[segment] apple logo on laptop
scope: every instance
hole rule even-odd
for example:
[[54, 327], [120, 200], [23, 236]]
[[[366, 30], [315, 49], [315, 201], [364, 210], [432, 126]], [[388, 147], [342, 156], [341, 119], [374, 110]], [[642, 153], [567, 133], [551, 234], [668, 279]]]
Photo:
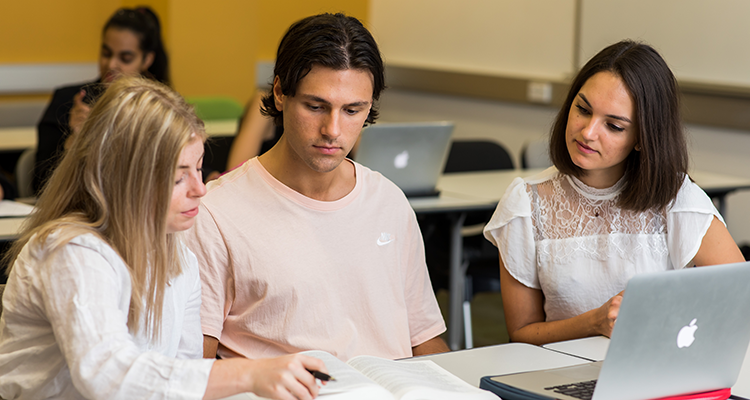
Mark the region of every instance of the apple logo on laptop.
[[696, 324], [697, 318], [691, 321], [689, 325], [682, 327], [679, 332], [677, 338], [677, 344], [678, 348], [682, 348], [691, 346], [695, 339], [694, 334], [698, 327]]
[[400, 153], [394, 158], [394, 165], [397, 169], [401, 169], [406, 168], [408, 164], [409, 154], [407, 150], [405, 150]]

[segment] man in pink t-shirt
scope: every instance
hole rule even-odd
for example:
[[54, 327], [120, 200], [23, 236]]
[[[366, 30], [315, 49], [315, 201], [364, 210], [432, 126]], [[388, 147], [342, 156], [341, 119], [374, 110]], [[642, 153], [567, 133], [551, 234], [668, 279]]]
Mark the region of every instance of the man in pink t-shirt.
[[201, 316], [204, 336], [204, 357], [240, 356], [259, 358], [312, 349], [324, 349], [344, 360], [362, 354], [394, 358], [448, 351], [446, 344], [437, 336], [446, 330], [431, 287], [424, 257], [423, 243], [415, 216], [401, 190], [381, 175], [345, 158], [356, 142], [363, 126], [378, 118], [375, 104], [385, 86], [382, 60], [374, 39], [357, 19], [339, 14], [323, 14], [302, 19], [289, 28], [278, 49], [272, 90], [263, 98], [262, 112], [285, 130], [277, 144], [265, 154], [251, 160], [211, 184], [187, 243], [200, 260], [203, 289]]

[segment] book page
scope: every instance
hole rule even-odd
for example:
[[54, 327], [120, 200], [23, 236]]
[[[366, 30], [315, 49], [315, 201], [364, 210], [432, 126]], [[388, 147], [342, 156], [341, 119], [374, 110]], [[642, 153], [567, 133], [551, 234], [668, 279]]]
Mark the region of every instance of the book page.
[[378, 400], [385, 399], [394, 400], [393, 396], [385, 389], [369, 378], [329, 353], [322, 351], [308, 351], [300, 353], [302, 354], [320, 359], [324, 361], [328, 370], [329, 375], [336, 379], [336, 381], [329, 381], [326, 385], [322, 385], [318, 398], [323, 399], [348, 399], [365, 400], [369, 399]]
[[349, 364], [394, 394], [398, 400], [421, 399], [477, 399], [498, 400], [495, 395], [472, 386], [441, 368], [431, 361], [393, 361], [374, 357], [360, 356], [350, 360]]

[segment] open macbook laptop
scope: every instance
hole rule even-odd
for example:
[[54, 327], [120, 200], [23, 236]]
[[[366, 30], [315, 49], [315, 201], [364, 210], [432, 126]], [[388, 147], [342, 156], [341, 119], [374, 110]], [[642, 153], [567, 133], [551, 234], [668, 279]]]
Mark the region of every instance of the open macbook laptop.
[[563, 368], [483, 378], [483, 387], [491, 390], [496, 383], [540, 396], [570, 400], [586, 397], [578, 393], [565, 395], [583, 382], [594, 381], [593, 400], [653, 399], [729, 388], [735, 384], [750, 340], [750, 263], [743, 263], [637, 275], [628, 283], [606, 356], [604, 361]]
[[424, 123], [401, 123], [397, 124], [379, 123], [365, 128], [362, 132], [355, 158], [357, 162], [381, 173], [397, 185], [408, 197], [425, 196], [438, 196], [436, 188], [438, 179], [444, 168], [451, 142], [451, 136], [454, 126], [452, 122], [426, 122]]

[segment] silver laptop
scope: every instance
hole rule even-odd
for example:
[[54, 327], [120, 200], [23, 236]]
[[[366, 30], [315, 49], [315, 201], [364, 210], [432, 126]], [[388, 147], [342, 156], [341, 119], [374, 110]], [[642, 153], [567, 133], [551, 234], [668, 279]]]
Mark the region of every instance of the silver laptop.
[[735, 384], [750, 340], [750, 263], [743, 263], [637, 275], [628, 283], [606, 357], [604, 361], [577, 366], [493, 377], [494, 381], [543, 396], [567, 400], [580, 399], [579, 395], [565, 395], [572, 385], [594, 380], [593, 400], [650, 399], [729, 388]]
[[362, 132], [355, 158], [356, 161], [384, 175], [398, 186], [408, 197], [425, 196], [438, 196], [436, 188], [438, 179], [444, 168], [449, 151], [454, 124], [450, 122], [426, 122], [424, 123], [401, 123], [397, 124], [379, 123], [365, 128]]

